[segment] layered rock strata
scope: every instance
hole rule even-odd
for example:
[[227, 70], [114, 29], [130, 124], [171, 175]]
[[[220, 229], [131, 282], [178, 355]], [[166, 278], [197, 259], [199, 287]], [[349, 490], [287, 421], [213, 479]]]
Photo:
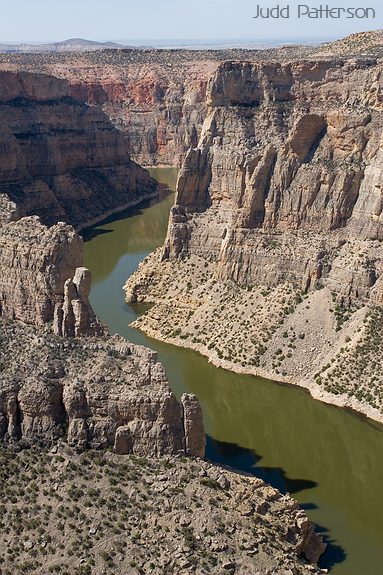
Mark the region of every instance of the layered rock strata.
[[207, 112], [206, 91], [208, 80], [222, 61], [289, 61], [307, 58], [327, 58], [334, 59], [351, 54], [383, 56], [382, 31], [356, 34], [337, 42], [316, 46], [293, 45], [268, 49], [167, 50], [107, 50], [78, 54], [0, 54], [0, 69], [44, 72], [68, 80], [72, 96], [88, 103], [101, 107], [117, 128], [125, 133], [132, 158], [143, 165], [158, 165], [181, 166], [190, 146], [195, 147]]
[[106, 331], [94, 314], [88, 299], [91, 281], [90, 272], [81, 266], [83, 261], [82, 240], [72, 227], [62, 222], [49, 228], [43, 225], [37, 216], [33, 216], [10, 222], [0, 227], [0, 248], [1, 264], [0, 287], [0, 316], [10, 319], [20, 320], [26, 323], [41, 326], [52, 323], [54, 332], [59, 335], [74, 336], [102, 334]]
[[[151, 335], [205, 352], [217, 365], [308, 386], [315, 397], [353, 407], [377, 419], [383, 418], [381, 362], [374, 359], [372, 372], [359, 355], [372, 337], [376, 357], [381, 357], [379, 336], [369, 328], [380, 323], [379, 311], [370, 316], [369, 306], [382, 305], [383, 260], [381, 242], [383, 236], [382, 191], [382, 106], [381, 63], [372, 58], [334, 61], [309, 61], [286, 63], [223, 63], [209, 83], [207, 98], [209, 111], [198, 146], [189, 151], [179, 177], [175, 205], [171, 213], [165, 249], [147, 259], [126, 286], [128, 301], [151, 301], [158, 304], [136, 323]], [[353, 369], [346, 375], [340, 367], [348, 360]]]
[[13, 219], [36, 214], [40, 216], [43, 223], [50, 225], [62, 220], [80, 229], [155, 194], [155, 183], [150, 177], [148, 172], [130, 160], [125, 139], [102, 111], [73, 98], [67, 81], [42, 74], [4, 72], [0, 73], [0, 137], [2, 144], [0, 150], [0, 220]]
[[70, 339], [52, 335], [49, 331], [23, 326], [18, 323], [1, 320], [0, 325], [1, 346], [0, 355], [1, 374], [0, 381], [0, 434], [2, 441], [21, 440], [25, 443], [49, 443], [62, 435], [70, 445], [79, 450], [112, 447], [118, 453], [156, 456], [181, 453], [200, 457], [204, 455], [205, 437], [200, 407], [195, 397], [185, 396], [180, 404], [170, 389], [163, 369], [154, 352], [128, 343], [120, 337]]

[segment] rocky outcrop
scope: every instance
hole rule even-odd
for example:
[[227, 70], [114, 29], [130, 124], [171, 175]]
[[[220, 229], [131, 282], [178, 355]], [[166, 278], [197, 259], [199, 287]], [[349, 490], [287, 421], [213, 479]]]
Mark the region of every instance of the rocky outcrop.
[[54, 311], [53, 330], [55, 334], [70, 337], [75, 337], [100, 334], [105, 331], [94, 313], [89, 301], [89, 297], [91, 285], [91, 275], [89, 269], [82, 267], [76, 269], [74, 277], [65, 281], [64, 288], [63, 301], [56, 304]]
[[0, 316], [40, 326], [53, 323], [53, 330], [58, 335], [72, 336], [91, 335], [105, 333], [105, 328], [101, 326], [92, 309], [88, 299], [91, 279], [89, 270], [82, 267], [82, 240], [71, 226], [61, 222], [49, 228], [42, 224], [36, 215], [3, 225], [0, 229], [0, 252], [1, 256], [0, 269]]
[[39, 215], [43, 223], [50, 225], [62, 220], [80, 229], [155, 194], [155, 184], [148, 172], [130, 160], [127, 145], [122, 134], [114, 128], [107, 116], [98, 109], [73, 98], [67, 81], [42, 74], [0, 72], [0, 136], [2, 144], [0, 151], [0, 222], [31, 215]]
[[117, 453], [155, 456], [182, 453], [199, 457], [204, 455], [205, 437], [198, 404], [195, 396], [188, 396], [189, 409], [183, 410], [168, 385], [164, 370], [158, 362], [154, 352], [128, 343], [121, 338], [94, 338], [72, 339], [52, 335], [48, 331], [25, 326], [18, 323], [0, 320], [1, 349], [0, 354], [1, 375], [0, 382], [0, 436], [3, 441], [20, 440], [29, 444], [41, 440], [45, 445], [63, 435], [69, 444], [77, 449], [114, 447]]

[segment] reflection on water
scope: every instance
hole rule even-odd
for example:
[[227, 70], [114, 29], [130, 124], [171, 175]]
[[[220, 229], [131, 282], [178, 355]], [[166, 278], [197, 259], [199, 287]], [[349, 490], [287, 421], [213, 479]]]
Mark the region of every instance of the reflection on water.
[[[128, 326], [143, 309], [130, 307], [124, 302], [122, 287], [128, 277], [148, 253], [163, 243], [173, 195], [165, 195], [161, 202], [151, 202], [147, 208], [141, 208], [120, 219], [98, 226], [93, 230], [92, 239], [85, 244], [86, 265], [91, 269], [93, 276], [91, 300], [95, 310], [109, 326], [111, 332], [120, 333], [136, 343], [142, 344], [158, 351], [160, 361], [164, 364], [171, 386], [178, 396], [185, 391], [196, 392], [202, 404], [208, 439], [207, 456], [212, 460], [254, 473], [280, 489], [294, 494], [313, 521], [318, 525], [331, 544], [321, 563], [321, 567], [330, 567], [334, 575], [381, 575], [383, 571], [383, 499], [380, 494], [383, 483], [383, 428], [342, 410], [316, 402], [305, 392], [296, 388], [272, 383], [255, 377], [239, 375], [214, 367], [197, 353], [153, 340]], [[152, 172], [174, 189], [177, 171], [160, 169]]]

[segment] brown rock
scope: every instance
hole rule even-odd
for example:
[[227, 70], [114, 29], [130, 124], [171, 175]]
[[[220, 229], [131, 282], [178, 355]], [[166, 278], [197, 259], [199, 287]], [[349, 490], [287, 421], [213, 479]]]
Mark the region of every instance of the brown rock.
[[[0, 136], [3, 143], [0, 161], [0, 221], [7, 221], [17, 209], [17, 217], [37, 214], [43, 223], [51, 225], [62, 219], [80, 229], [155, 194], [156, 187], [148, 172], [130, 160], [126, 142], [122, 134], [115, 129], [105, 114], [98, 109], [70, 97], [70, 88], [67, 81], [41, 74], [0, 72]], [[8, 202], [7, 213], [3, 207]]]
[[194, 394], [183, 394], [181, 400], [183, 411], [183, 423], [185, 434], [185, 446], [187, 455], [203, 458], [205, 453], [205, 447], [206, 441], [203, 423], [203, 416], [201, 406], [197, 398]]

